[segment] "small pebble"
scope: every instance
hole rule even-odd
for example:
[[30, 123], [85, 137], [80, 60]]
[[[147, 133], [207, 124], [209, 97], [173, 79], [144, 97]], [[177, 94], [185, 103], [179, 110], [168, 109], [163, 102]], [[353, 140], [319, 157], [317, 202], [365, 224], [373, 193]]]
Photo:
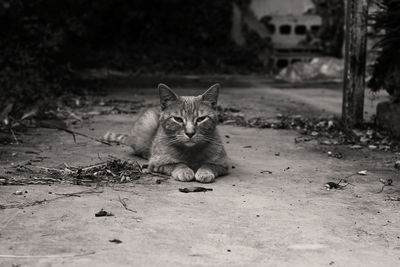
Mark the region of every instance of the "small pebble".
[[400, 170], [400, 161], [396, 161], [394, 166], [395, 168]]

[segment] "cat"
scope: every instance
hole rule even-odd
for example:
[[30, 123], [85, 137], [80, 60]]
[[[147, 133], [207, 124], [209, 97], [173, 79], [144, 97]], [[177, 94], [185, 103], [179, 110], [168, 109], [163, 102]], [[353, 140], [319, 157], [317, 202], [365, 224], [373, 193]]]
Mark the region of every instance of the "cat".
[[187, 182], [195, 180], [202, 183], [211, 183], [219, 176], [228, 174], [228, 161], [226, 152], [222, 144], [217, 128], [217, 101], [219, 93], [220, 85], [216, 84], [212, 86], [204, 93], [198, 96], [179, 96], [164, 84], [159, 84], [160, 107], [150, 108], [140, 115], [134, 124], [130, 135], [118, 135], [109, 132], [104, 136], [105, 140], [123, 143], [132, 146], [135, 155], [149, 160], [149, 170], [168, 175], [179, 181]]

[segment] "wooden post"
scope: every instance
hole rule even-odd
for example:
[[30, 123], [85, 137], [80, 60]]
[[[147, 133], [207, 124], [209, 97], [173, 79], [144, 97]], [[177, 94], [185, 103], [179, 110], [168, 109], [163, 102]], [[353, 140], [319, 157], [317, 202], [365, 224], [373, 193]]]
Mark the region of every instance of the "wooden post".
[[343, 94], [342, 115], [342, 119], [346, 127], [350, 128], [363, 122], [364, 102], [365, 74], [366, 64], [366, 51], [367, 29], [367, 25], [368, 7], [367, 0], [347, 0], [345, 31], [345, 64], [344, 73]]

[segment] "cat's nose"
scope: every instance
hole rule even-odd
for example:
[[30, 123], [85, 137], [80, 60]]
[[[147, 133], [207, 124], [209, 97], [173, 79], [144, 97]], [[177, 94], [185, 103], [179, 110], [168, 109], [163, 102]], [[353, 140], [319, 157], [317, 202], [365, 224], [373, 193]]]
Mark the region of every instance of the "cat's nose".
[[190, 138], [192, 138], [195, 134], [195, 132], [186, 132], [185, 134]]

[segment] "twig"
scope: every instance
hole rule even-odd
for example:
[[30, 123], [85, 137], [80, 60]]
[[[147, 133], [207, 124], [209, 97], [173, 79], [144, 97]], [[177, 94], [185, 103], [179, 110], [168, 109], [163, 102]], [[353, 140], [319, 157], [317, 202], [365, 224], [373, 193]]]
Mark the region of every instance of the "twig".
[[19, 208], [29, 207], [42, 204], [47, 202], [51, 202], [59, 199], [68, 197], [75, 196], [78, 194], [93, 193], [101, 193], [104, 191], [92, 191], [96, 189], [97, 189], [97, 185], [96, 187], [91, 189], [74, 193], [64, 194], [58, 197], [57, 197], [50, 199], [37, 200], [33, 202], [18, 204], [0, 205], [0, 209], [4, 209]]
[[42, 166], [34, 165], [32, 166], [40, 169], [43, 169], [47, 171], [53, 171], [61, 173], [65, 171], [61, 169], [59, 169], [46, 167]]
[[165, 179], [167, 179], [165, 180], [172, 178], [170, 176], [155, 172], [150, 171], [148, 174], [151, 174], [155, 176], [161, 177]]
[[[44, 128], [61, 130], [66, 132], [72, 134], [73, 137], [75, 142], [76, 142], [76, 136], [74, 135], [78, 135], [101, 143], [106, 145], [111, 146], [111, 144], [103, 140], [89, 136], [85, 134], [68, 129], [63, 127], [59, 127], [55, 125], [51, 125], [41, 124], [40, 127]], [[13, 118], [11, 118], [25, 127], [29, 128], [33, 128], [34, 127], [30, 127], [25, 124], [20, 120]]]
[[127, 207], [127, 205], [125, 201], [126, 200], [130, 200], [127, 198], [123, 198], [122, 200], [120, 196], [117, 197], [119, 197], [119, 201], [123, 206], [126, 210], [136, 213], [138, 212]]
[[82, 171], [86, 171], [96, 168], [102, 167], [107, 165], [107, 162], [102, 162], [104, 163], [101, 163], [89, 166], [81, 169]]
[[14, 255], [0, 254], [0, 258], [54, 258], [73, 257], [77, 257], [91, 255], [95, 254], [95, 252], [87, 252], [89, 253], [77, 254], [67, 254], [61, 255], [63, 254], [55, 255]]
[[386, 199], [384, 200], [388, 201], [400, 201], [400, 197], [396, 197], [390, 196]]
[[140, 173], [143, 173], [143, 170], [140, 164], [136, 161], [135, 162], [139, 169]]
[[380, 191], [376, 192], [378, 193], [382, 193], [386, 185], [384, 183]]
[[86, 194], [99, 193], [103, 193], [103, 191], [92, 191], [97, 188], [93, 188], [95, 189], [91, 189], [77, 192], [71, 193], [55, 193], [55, 195], [73, 196], [80, 197], [80, 195]]
[[58, 127], [51, 127], [41, 126], [45, 128], [55, 129], [59, 130], [64, 131], [73, 135], [74, 140], [76, 143], [76, 139], [75, 135], [77, 135], [82, 136], [87, 138], [98, 142], [106, 145], [111, 146], [111, 144], [103, 140], [89, 136], [85, 134], [71, 130], [66, 128]]
[[19, 142], [13, 130], [12, 129], [11, 127], [10, 130], [14, 139], [16, 142], [16, 144], [19, 144]]

